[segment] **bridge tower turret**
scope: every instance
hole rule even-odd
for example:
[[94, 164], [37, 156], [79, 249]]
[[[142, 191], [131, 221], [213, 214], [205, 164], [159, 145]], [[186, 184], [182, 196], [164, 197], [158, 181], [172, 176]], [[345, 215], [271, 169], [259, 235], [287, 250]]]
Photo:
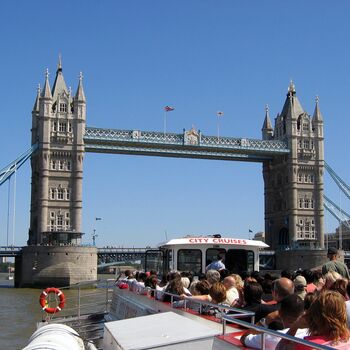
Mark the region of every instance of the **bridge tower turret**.
[[265, 222], [266, 242], [274, 249], [278, 251], [289, 250], [314, 249], [324, 249], [324, 235], [323, 218], [324, 214], [323, 203], [323, 169], [324, 165], [323, 136], [323, 121], [317, 101], [313, 118], [307, 114], [302, 107], [296, 94], [295, 84], [291, 82], [289, 86], [287, 96], [281, 114], [276, 115], [273, 133], [268, 133], [263, 128], [263, 138], [271, 137], [273, 139], [286, 141], [290, 150], [290, 154], [286, 156], [276, 156], [273, 161], [265, 162], [263, 168], [265, 195]]
[[46, 74], [45, 83], [41, 93], [37, 95], [32, 114], [32, 143], [38, 142], [39, 149], [31, 159], [32, 169], [31, 216], [28, 245], [48, 244], [52, 245], [59, 244], [80, 244], [82, 232], [81, 218], [82, 214], [82, 189], [84, 146], [83, 138], [85, 130], [86, 112], [86, 101], [82, 81], [82, 73], [80, 77], [76, 95], [72, 96], [71, 89], [67, 89], [63, 74], [61, 58], [59, 58], [55, 79], [51, 93], [48, 70]]

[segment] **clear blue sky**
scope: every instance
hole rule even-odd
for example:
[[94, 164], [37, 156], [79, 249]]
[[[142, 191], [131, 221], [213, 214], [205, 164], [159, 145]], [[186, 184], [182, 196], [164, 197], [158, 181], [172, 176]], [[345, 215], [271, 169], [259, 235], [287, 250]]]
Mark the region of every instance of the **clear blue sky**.
[[[23, 1], [3, 1], [0, 16], [1, 138], [0, 169], [30, 147], [31, 112], [35, 97], [37, 84], [44, 82], [44, 71], [48, 66], [52, 85], [57, 63], [58, 53], [62, 54], [64, 75], [67, 85], [76, 90], [80, 69], [84, 75], [84, 86], [87, 99], [87, 126], [163, 131], [163, 106], [172, 105], [177, 109], [168, 114], [168, 131], [179, 133], [193, 125], [207, 135], [216, 135], [216, 110], [222, 110], [225, 114], [220, 123], [220, 133], [225, 136], [260, 138], [265, 105], [269, 103], [271, 118], [281, 111], [290, 79], [294, 81], [301, 104], [308, 113], [313, 114], [315, 96], [320, 95], [320, 106], [325, 120], [325, 160], [349, 183], [349, 137], [350, 123], [349, 98], [350, 76], [349, 23], [350, 5], [348, 1], [286, 1], [182, 0], [124, 1], [116, 0], [94, 1]], [[262, 164], [234, 162], [173, 159], [118, 155], [86, 154], [84, 165], [84, 243], [90, 243], [93, 228], [98, 232], [97, 245], [152, 246], [165, 239], [165, 229], [169, 238], [183, 235], [220, 233], [225, 236], [247, 237], [249, 228], [255, 232], [264, 229]], [[30, 194], [30, 166], [28, 162], [17, 174], [15, 244], [26, 245], [29, 222]], [[0, 244], [6, 244], [7, 184], [0, 187]], [[325, 193], [346, 208], [350, 205], [326, 176]], [[336, 222], [326, 213], [326, 228], [329, 232], [335, 228]], [[9, 237], [12, 243], [12, 226]], [[102, 217], [96, 223], [94, 217]]]

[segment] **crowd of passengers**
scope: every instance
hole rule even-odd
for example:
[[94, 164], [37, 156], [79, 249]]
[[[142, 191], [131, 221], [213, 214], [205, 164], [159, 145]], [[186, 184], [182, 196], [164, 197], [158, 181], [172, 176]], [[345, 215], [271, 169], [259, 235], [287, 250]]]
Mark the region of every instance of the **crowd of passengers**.
[[[259, 272], [236, 274], [231, 274], [227, 269], [215, 270], [208, 270], [205, 275], [197, 275], [195, 280], [191, 273], [185, 272], [172, 271], [160, 281], [155, 271], [143, 272], [126, 270], [125, 277], [118, 281], [119, 288], [127, 288], [140, 294], [148, 294], [150, 289], [157, 300], [170, 301], [172, 297], [181, 306], [186, 299], [186, 306], [195, 308], [199, 301], [210, 303], [211, 307], [199, 307], [202, 313], [216, 313], [213, 304], [247, 310], [255, 313], [255, 322], [260, 326], [281, 332], [319, 344], [327, 345], [337, 349], [350, 349], [350, 292], [349, 273], [345, 265], [331, 258], [331, 254], [338, 254], [333, 251], [328, 252], [329, 259], [336, 264], [323, 266], [322, 270], [314, 270], [282, 271], [280, 276]], [[266, 349], [289, 349], [302, 350], [311, 348], [270, 335], [265, 334], [265, 343]], [[248, 329], [241, 336], [241, 343], [250, 348], [261, 349], [262, 334]], [[226, 313], [235, 313], [236, 311], [226, 309]], [[339, 266], [338, 273], [335, 267]]]

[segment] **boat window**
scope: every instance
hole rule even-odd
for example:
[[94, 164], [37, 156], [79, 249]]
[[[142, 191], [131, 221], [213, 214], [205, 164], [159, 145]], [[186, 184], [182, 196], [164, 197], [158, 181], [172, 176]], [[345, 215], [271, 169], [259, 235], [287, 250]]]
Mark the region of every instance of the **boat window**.
[[163, 272], [163, 252], [160, 250], [147, 250], [145, 253], [145, 271], [155, 270], [160, 276]]
[[174, 270], [173, 259], [173, 251], [171, 249], [167, 249], [169, 250], [166, 250], [166, 260], [165, 269], [167, 272], [173, 270]]
[[178, 251], [177, 268], [180, 271], [188, 271], [197, 274], [197, 273], [201, 273], [202, 269], [202, 251], [197, 249], [181, 249]]
[[210, 248], [206, 250], [206, 262], [205, 266], [207, 266], [214, 261], [218, 260], [217, 259], [217, 256], [221, 253], [226, 253], [226, 250], [222, 248]]
[[241, 249], [231, 249], [227, 251], [225, 258], [225, 264], [226, 268], [232, 273], [234, 273], [249, 272], [254, 271], [254, 258], [255, 260], [254, 252], [250, 250], [249, 251]]

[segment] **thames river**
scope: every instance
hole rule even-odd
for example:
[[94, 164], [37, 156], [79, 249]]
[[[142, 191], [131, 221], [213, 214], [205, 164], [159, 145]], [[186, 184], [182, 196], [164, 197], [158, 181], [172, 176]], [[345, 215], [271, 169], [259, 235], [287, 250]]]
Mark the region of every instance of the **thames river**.
[[[39, 302], [39, 298], [41, 293], [41, 289], [20, 288], [13, 288], [13, 281], [6, 280], [7, 274], [5, 273], [0, 273], [0, 322], [1, 326], [0, 339], [1, 349], [20, 350], [26, 346], [30, 337], [36, 329], [36, 322], [41, 321], [43, 316]], [[100, 279], [112, 278], [114, 275], [99, 275]], [[69, 290], [65, 292], [67, 298], [74, 292]]]

